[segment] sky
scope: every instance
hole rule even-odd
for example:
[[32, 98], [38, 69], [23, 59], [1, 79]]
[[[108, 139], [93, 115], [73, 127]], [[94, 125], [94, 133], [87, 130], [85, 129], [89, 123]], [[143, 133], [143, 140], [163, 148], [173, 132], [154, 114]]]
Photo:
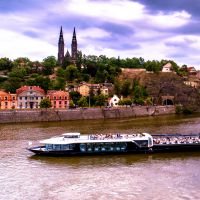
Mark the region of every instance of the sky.
[[48, 56], [52, 55], [57, 57], [59, 32], [62, 25], [65, 44], [65, 51], [71, 51], [71, 44], [73, 29], [76, 26], [76, 31], [78, 44], [78, 48], [84, 55], [105, 55], [108, 57], [118, 57], [123, 58], [142, 57], [146, 60], [155, 60], [168, 59], [173, 60], [180, 65], [185, 64], [200, 69], [200, 0], [101, 0], [5, 0], [0, 0], [0, 57], [7, 57], [11, 59], [15, 59], [19, 57], [27, 57], [33, 61], [37, 60], [41, 61]]

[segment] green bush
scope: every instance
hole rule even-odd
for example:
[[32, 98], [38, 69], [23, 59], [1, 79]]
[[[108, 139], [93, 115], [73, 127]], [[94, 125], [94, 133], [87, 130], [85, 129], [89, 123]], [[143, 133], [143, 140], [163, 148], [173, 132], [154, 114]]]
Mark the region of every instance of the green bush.
[[183, 111], [182, 106], [178, 105], [177, 105], [175, 109], [175, 113], [177, 114], [181, 114]]
[[183, 108], [182, 112], [184, 113], [182, 114], [192, 114], [193, 112], [193, 110], [189, 108], [185, 107], [187, 108]]

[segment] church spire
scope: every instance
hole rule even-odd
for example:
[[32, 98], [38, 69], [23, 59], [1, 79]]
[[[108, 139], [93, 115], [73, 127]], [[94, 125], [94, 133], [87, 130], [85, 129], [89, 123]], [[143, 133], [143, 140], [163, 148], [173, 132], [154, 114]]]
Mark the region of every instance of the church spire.
[[71, 47], [71, 51], [72, 61], [75, 65], [76, 62], [77, 56], [77, 46], [76, 31], [74, 26], [72, 41]]
[[58, 45], [58, 63], [61, 64], [63, 63], [64, 57], [64, 40], [63, 35], [62, 26], [61, 26], [59, 38]]

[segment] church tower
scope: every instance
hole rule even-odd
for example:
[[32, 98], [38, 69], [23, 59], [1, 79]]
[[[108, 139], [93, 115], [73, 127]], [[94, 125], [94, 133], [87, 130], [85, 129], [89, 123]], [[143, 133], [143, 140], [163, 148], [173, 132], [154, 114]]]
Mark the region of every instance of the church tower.
[[62, 27], [61, 25], [59, 40], [58, 43], [58, 63], [61, 64], [63, 63], [64, 57], [64, 41]]
[[73, 63], [75, 64], [77, 59], [77, 42], [76, 35], [75, 26], [74, 28], [72, 40], [71, 47], [71, 58]]

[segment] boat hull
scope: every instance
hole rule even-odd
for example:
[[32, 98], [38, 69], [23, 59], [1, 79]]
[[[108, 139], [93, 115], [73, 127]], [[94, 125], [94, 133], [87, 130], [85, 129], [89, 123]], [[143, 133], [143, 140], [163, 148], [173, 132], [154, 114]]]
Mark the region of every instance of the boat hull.
[[151, 152], [151, 149], [147, 148], [131, 150], [127, 151], [118, 151], [102, 152], [89, 152], [73, 151], [45, 151], [41, 149], [43, 148], [39, 149], [37, 147], [37, 149], [33, 147], [34, 148], [28, 148], [28, 150], [36, 154], [36, 155], [47, 156], [76, 156], [93, 155], [104, 155], [121, 154], [136, 154], [143, 153], [143, 154]]
[[197, 144], [155, 144], [152, 148], [152, 149], [154, 153], [159, 152], [183, 152], [196, 151], [200, 151], [200, 145], [199, 143]]
[[121, 151], [103, 152], [90, 152], [72, 151], [74, 150], [68, 151], [46, 151], [43, 146], [39, 147], [28, 148], [28, 150], [36, 154], [36, 155], [49, 156], [71, 156], [94, 155], [107, 155], [116, 154], [137, 154], [142, 153], [140, 154], [153, 153], [162, 153], [167, 152], [165, 153], [176, 152], [185, 152], [196, 151], [200, 151], [200, 144], [162, 144], [158, 145], [159, 144], [155, 145], [151, 148], [133, 149], [134, 150]]

